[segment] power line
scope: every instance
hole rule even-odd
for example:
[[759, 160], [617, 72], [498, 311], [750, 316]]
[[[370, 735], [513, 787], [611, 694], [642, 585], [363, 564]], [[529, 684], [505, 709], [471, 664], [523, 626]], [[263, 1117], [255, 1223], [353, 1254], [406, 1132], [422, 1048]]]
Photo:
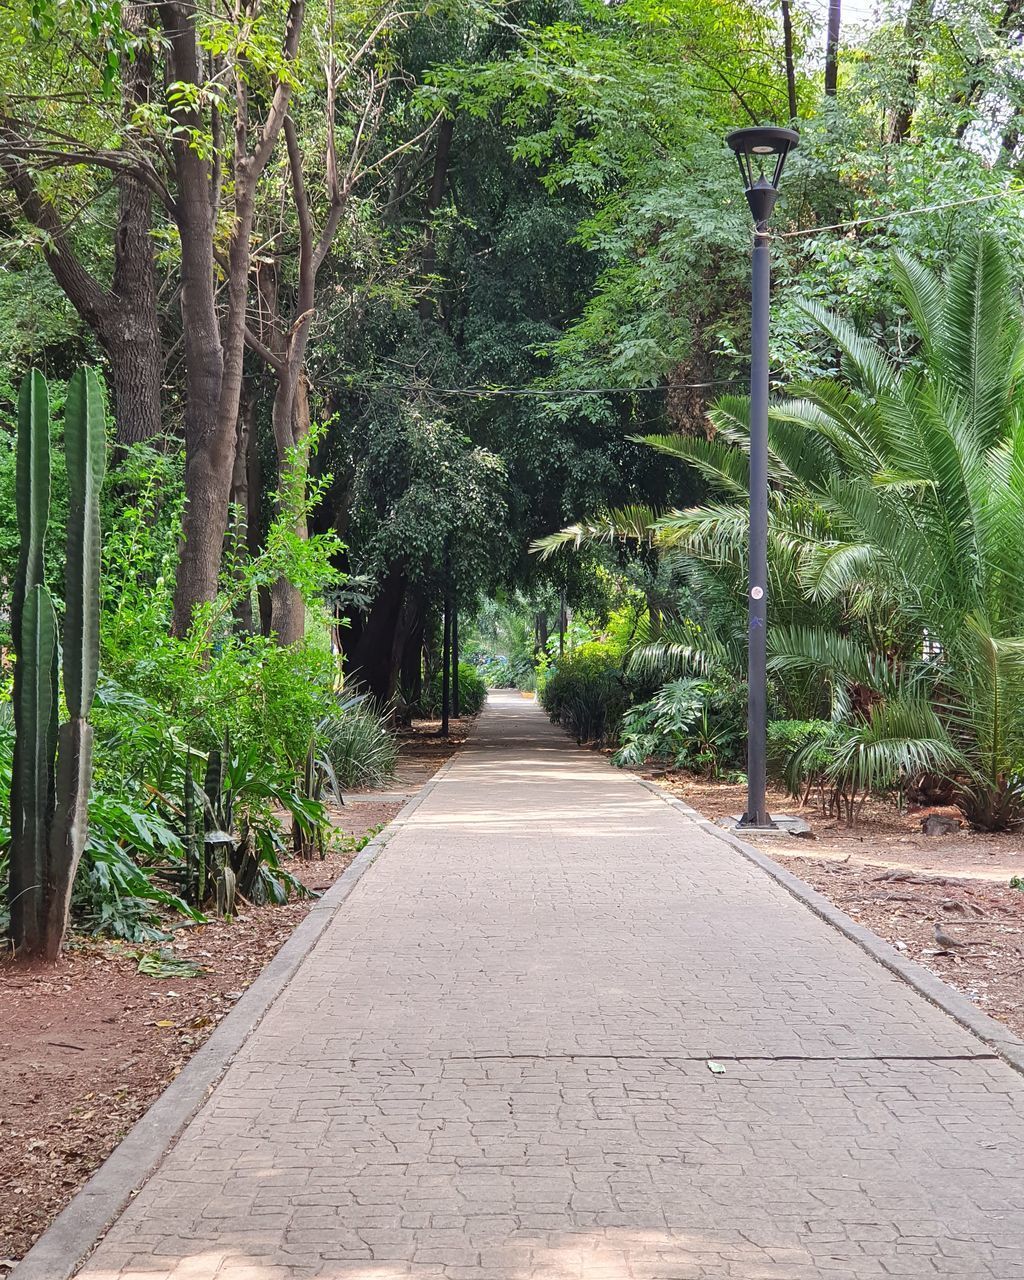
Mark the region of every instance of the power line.
[[638, 395], [685, 389], [709, 389], [720, 386], [746, 384], [746, 378], [724, 378], [695, 382], [673, 382], [633, 388], [617, 386], [568, 388], [564, 387], [541, 388], [524, 386], [476, 387], [440, 387], [417, 383], [405, 384], [386, 382], [352, 384], [345, 389], [356, 391], [369, 390], [387, 390], [399, 392], [421, 392], [433, 395], [446, 395], [479, 398], [508, 397], [530, 397], [547, 399], [556, 396], [602, 395], [611, 394]]
[[897, 210], [849, 221], [787, 232], [775, 233], [774, 238], [778, 239], [799, 238], [817, 235], [824, 232], [843, 230], [892, 220], [899, 217], [917, 215], [964, 207], [994, 200], [1022, 195], [1021, 189], [1010, 189], [1004, 191], [927, 206], [916, 207], [904, 210]]

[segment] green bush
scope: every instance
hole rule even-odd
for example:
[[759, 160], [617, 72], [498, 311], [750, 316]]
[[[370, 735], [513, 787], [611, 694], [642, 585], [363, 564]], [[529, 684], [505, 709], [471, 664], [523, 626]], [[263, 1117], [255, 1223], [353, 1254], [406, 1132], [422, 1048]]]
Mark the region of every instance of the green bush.
[[[94, 709], [94, 782], [90, 800], [89, 840], [74, 888], [73, 911], [77, 927], [134, 939], [157, 936], [172, 915], [198, 917], [207, 900], [185, 903], [193, 895], [183, 825], [186, 768], [200, 787], [209, 754], [229, 744], [223, 780], [232, 797], [234, 847], [231, 853], [239, 889], [249, 901], [282, 901], [302, 888], [280, 863], [289, 846], [282, 814], [305, 830], [327, 822], [323, 806], [302, 791], [306, 761], [319, 724], [336, 711], [337, 665], [321, 635], [289, 648], [240, 627], [238, 614], [246, 596], [293, 567], [312, 596], [337, 576], [324, 565], [334, 542], [323, 543], [312, 557], [277, 546], [243, 565], [228, 564], [216, 601], [197, 613], [196, 625], [186, 637], [170, 636], [174, 574], [181, 532], [181, 457], [135, 445], [110, 472], [105, 488], [100, 683]], [[394, 743], [363, 733], [364, 751], [350, 741], [344, 752], [347, 772], [380, 770], [382, 752], [393, 760]], [[10, 577], [13, 517], [9, 512], [0, 526], [0, 567]], [[0, 801], [9, 787], [10, 769], [0, 701]], [[0, 464], [0, 490], [8, 483], [9, 459]], [[7, 878], [0, 856], [0, 882]]]
[[508, 689], [516, 686], [516, 681], [512, 665], [508, 658], [500, 655], [487, 655], [481, 659], [477, 665], [477, 671], [487, 688]]
[[[477, 668], [468, 662], [459, 662], [459, 716], [471, 716], [477, 714], [482, 707], [487, 695], [487, 686]], [[434, 675], [427, 695], [424, 700], [423, 711], [429, 717], [440, 717], [442, 706], [442, 674], [439, 670]]]
[[590, 642], [561, 657], [548, 668], [541, 695], [541, 702], [553, 722], [560, 724], [580, 742], [602, 743], [614, 739], [630, 700], [629, 688], [621, 667], [621, 657], [617, 649], [601, 642]]
[[767, 734], [767, 768], [769, 778], [778, 784], [789, 785], [790, 767], [799, 751], [797, 784], [804, 779], [823, 775], [830, 762], [828, 746], [833, 736], [834, 726], [831, 722], [822, 720], [777, 720], [769, 723]]
[[683, 678], [668, 682], [650, 699], [631, 708], [623, 718], [620, 747], [612, 762], [621, 767], [639, 767], [650, 759], [669, 761], [674, 767], [693, 769], [712, 777], [742, 767], [746, 733], [746, 688], [740, 683]]
[[355, 694], [339, 700], [337, 704], [319, 724], [317, 734], [319, 750], [329, 763], [340, 788], [378, 786], [389, 781], [393, 775], [398, 756], [397, 740], [389, 728], [390, 713], [365, 695]]

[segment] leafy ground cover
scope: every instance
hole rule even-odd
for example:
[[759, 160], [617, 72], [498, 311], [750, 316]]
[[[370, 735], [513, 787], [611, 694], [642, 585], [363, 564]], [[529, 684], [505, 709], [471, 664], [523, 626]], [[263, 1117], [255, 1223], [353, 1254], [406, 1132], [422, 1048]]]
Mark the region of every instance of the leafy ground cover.
[[[57, 966], [22, 967], [0, 962], [0, 1002], [5, 1010], [0, 1035], [0, 1262], [19, 1258], [198, 1049], [309, 911], [316, 898], [295, 898], [284, 905], [248, 905], [230, 922], [213, 918], [207, 924], [175, 931], [172, 943], [146, 944], [103, 940], [77, 935]], [[323, 860], [290, 861], [290, 868], [306, 887], [319, 893], [335, 882], [370, 835], [397, 815], [401, 801], [357, 803], [331, 815], [344, 834]], [[468, 721], [453, 721], [450, 740], [437, 740], [435, 721], [417, 721], [404, 734], [393, 788], [407, 794], [425, 783], [464, 738]], [[167, 978], [138, 973], [142, 956], [153, 957]], [[187, 967], [199, 968], [194, 977], [183, 976]]]

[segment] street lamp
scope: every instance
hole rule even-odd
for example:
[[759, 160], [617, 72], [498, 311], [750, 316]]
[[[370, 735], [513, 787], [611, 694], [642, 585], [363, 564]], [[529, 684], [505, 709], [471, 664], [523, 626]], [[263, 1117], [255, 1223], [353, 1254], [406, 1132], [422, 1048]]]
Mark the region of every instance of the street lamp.
[[748, 617], [748, 784], [746, 809], [737, 826], [742, 829], [775, 828], [766, 805], [767, 678], [766, 671], [768, 471], [768, 341], [770, 285], [770, 240], [767, 225], [778, 196], [778, 189], [787, 155], [798, 146], [799, 135], [791, 129], [765, 126], [740, 129], [729, 134], [726, 141], [736, 155], [754, 223], [752, 259], [752, 311], [749, 472], [750, 487]]

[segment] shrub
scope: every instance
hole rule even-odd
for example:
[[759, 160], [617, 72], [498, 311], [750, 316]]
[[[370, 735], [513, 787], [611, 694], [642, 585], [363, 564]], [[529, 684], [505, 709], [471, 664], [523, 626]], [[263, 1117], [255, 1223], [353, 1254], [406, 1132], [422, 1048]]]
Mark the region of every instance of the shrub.
[[676, 767], [698, 770], [712, 777], [741, 765], [745, 734], [746, 699], [744, 686], [737, 683], [720, 684], [709, 680], [685, 678], [668, 682], [649, 699], [625, 712], [622, 729], [622, 744], [612, 761], [621, 767], [638, 767], [649, 759], [668, 760]]
[[320, 751], [329, 763], [340, 787], [377, 786], [387, 782], [393, 775], [398, 755], [397, 740], [388, 728], [389, 712], [364, 694], [355, 694], [339, 700], [337, 704], [320, 723], [317, 729], [317, 738]]
[[[487, 686], [476, 667], [466, 662], [459, 662], [459, 708], [460, 716], [472, 716], [479, 712], [486, 698]], [[424, 700], [423, 710], [428, 717], [438, 717], [442, 712], [442, 674], [439, 670], [433, 676], [428, 695]]]
[[516, 681], [511, 663], [508, 658], [498, 655], [487, 655], [479, 663], [477, 669], [478, 673], [488, 688], [506, 689], [515, 687]]
[[811, 786], [823, 776], [831, 761], [829, 746], [833, 741], [835, 728], [832, 722], [823, 720], [777, 720], [768, 724], [766, 760], [768, 775], [772, 781], [788, 786], [794, 796], [798, 796], [809, 780]]
[[621, 657], [612, 647], [600, 642], [591, 642], [562, 657], [548, 670], [541, 695], [542, 704], [554, 723], [559, 723], [580, 742], [600, 743], [614, 739], [629, 702], [628, 686], [621, 668]]

